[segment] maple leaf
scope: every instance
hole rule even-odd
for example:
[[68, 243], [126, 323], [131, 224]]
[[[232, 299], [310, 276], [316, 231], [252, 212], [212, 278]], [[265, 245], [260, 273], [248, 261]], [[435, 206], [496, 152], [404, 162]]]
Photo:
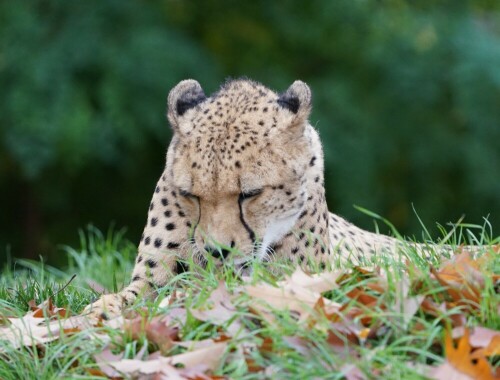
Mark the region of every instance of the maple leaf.
[[450, 332], [446, 332], [444, 340], [445, 352], [447, 361], [434, 369], [431, 373], [434, 379], [442, 380], [455, 379], [470, 379], [495, 380], [496, 376], [492, 375], [492, 370], [488, 362], [484, 357], [474, 358], [471, 357], [471, 347], [469, 339], [469, 330], [465, 328], [463, 336], [459, 339], [457, 348], [454, 347], [453, 340]]
[[[473, 328], [471, 332], [469, 332], [469, 342], [472, 348], [476, 349], [471, 354], [472, 358], [486, 357], [500, 355], [500, 332], [479, 326]], [[467, 330], [466, 328], [460, 327], [452, 330], [452, 338], [458, 338], [464, 336]]]

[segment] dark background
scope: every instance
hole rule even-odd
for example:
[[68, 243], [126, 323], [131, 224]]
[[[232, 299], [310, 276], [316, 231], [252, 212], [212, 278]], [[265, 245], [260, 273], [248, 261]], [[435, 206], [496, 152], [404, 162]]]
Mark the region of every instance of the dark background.
[[164, 116], [167, 92], [183, 78], [196, 78], [210, 94], [228, 77], [248, 76], [282, 92], [297, 78], [306, 81], [313, 90], [314, 104], [311, 123], [319, 129], [325, 147], [327, 192], [329, 208], [365, 228], [373, 229], [373, 221], [352, 207], [356, 203], [388, 218], [404, 235], [422, 237], [422, 229], [412, 209], [412, 204], [435, 238], [441, 236], [435, 223], [445, 224], [466, 214], [466, 222], [482, 224], [488, 214], [497, 235], [500, 222], [500, 1], [371, 1], [367, 0], [307, 1], [131, 1], [115, 0], [1, 1], [0, 9], [0, 265], [7, 256], [36, 258], [41, 254], [54, 264], [62, 264], [59, 244], [78, 245], [78, 230], [90, 222], [105, 231], [110, 225], [129, 228], [126, 237], [137, 243], [155, 183], [163, 168], [165, 151], [171, 133]]

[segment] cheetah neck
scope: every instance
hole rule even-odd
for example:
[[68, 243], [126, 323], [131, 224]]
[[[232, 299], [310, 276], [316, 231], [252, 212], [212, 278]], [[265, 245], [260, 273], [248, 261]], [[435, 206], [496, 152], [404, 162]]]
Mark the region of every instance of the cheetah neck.
[[274, 249], [278, 257], [286, 257], [300, 263], [305, 262], [307, 258], [320, 262], [325, 261], [330, 252], [329, 217], [328, 207], [326, 202], [324, 184], [324, 168], [322, 147], [317, 132], [309, 125], [306, 129], [305, 133], [309, 143], [310, 151], [310, 155], [306, 172], [306, 183], [305, 192], [306, 197], [303, 208], [294, 225], [279, 243], [275, 245]]

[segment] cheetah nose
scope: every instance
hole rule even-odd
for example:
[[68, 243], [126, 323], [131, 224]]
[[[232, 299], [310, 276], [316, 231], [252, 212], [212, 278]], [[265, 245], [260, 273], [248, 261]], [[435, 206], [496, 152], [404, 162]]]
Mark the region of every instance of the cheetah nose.
[[207, 245], [204, 248], [206, 252], [210, 254], [213, 257], [219, 259], [226, 259], [230, 252], [229, 250], [222, 248], [217, 248]]

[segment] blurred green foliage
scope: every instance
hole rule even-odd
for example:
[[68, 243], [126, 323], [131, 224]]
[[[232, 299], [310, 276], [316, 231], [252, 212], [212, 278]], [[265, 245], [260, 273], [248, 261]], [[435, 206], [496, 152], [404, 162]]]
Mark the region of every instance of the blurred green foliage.
[[468, 222], [480, 223], [487, 214], [495, 227], [500, 221], [500, 2], [491, 1], [379, 1], [361, 0], [264, 2], [204, 1], [35, 0], [22, 2], [0, 2], [0, 86], [3, 94], [0, 104], [0, 259], [10, 250], [13, 256], [51, 255], [56, 260], [55, 242], [74, 243], [78, 238], [76, 230], [90, 221], [105, 229], [112, 220], [119, 226], [128, 226], [130, 240], [137, 241], [144, 222], [152, 189], [163, 168], [165, 147], [171, 134], [164, 117], [166, 94], [179, 81], [189, 77], [199, 80], [209, 94], [226, 78], [246, 75], [280, 91], [299, 78], [309, 83], [314, 93], [314, 110], [310, 121], [320, 130], [326, 153], [327, 195], [331, 210], [340, 213], [361, 226], [371, 228], [371, 221], [351, 206], [356, 203], [387, 217], [404, 233], [420, 235], [421, 228], [412, 210], [412, 203], [426, 224], [454, 222], [464, 213]]

